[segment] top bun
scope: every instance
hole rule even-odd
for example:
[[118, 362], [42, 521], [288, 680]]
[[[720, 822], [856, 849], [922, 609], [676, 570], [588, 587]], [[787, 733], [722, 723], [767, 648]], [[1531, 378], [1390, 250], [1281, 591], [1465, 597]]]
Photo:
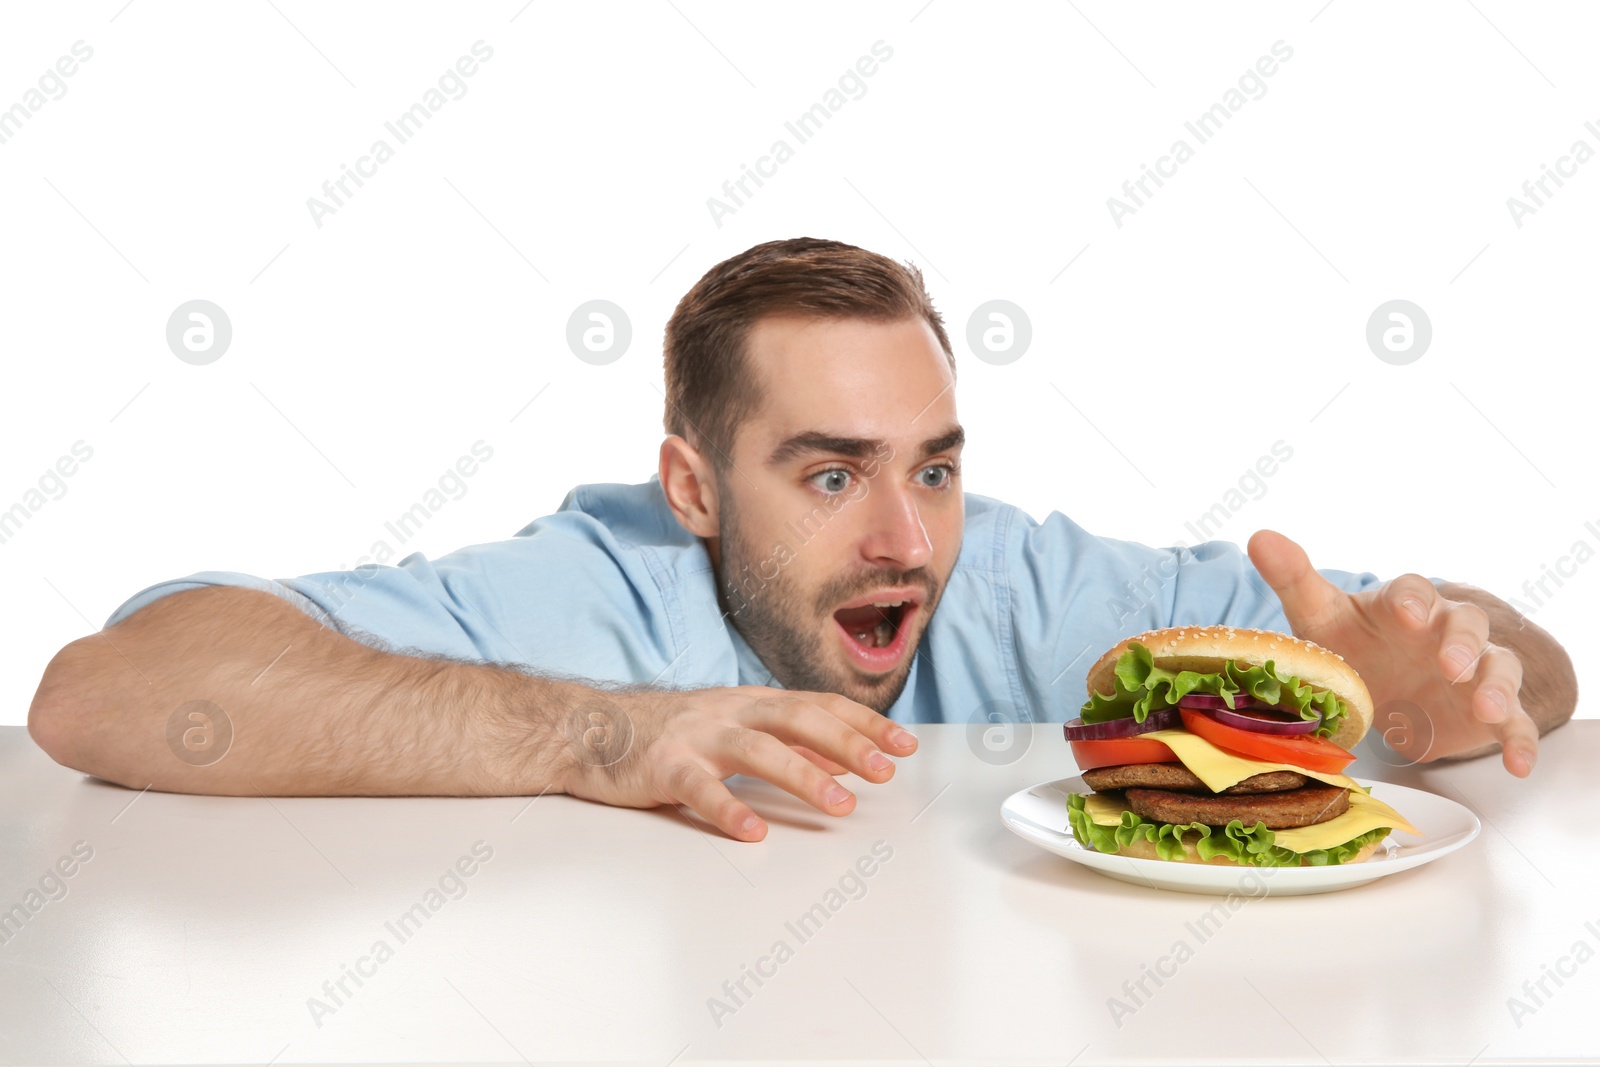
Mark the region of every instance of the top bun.
[[1370, 693], [1358, 674], [1337, 654], [1310, 642], [1280, 632], [1222, 626], [1176, 627], [1148, 631], [1124, 640], [1103, 654], [1088, 671], [1087, 685], [1090, 692], [1109, 693], [1115, 691], [1115, 663], [1135, 640], [1149, 648], [1155, 665], [1173, 671], [1220, 672], [1228, 658], [1246, 667], [1261, 665], [1271, 659], [1280, 675], [1294, 675], [1304, 683], [1334, 692], [1346, 706], [1346, 714], [1330, 740], [1343, 748], [1353, 749], [1370, 728], [1374, 710]]

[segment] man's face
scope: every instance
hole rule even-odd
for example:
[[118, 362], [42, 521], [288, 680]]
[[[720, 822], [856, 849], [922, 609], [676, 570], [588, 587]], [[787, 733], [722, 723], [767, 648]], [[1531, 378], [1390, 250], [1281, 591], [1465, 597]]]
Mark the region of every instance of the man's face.
[[[950, 364], [931, 329], [920, 318], [891, 323], [775, 317], [758, 321], [747, 338], [748, 366], [760, 382], [764, 407], [738, 429], [729, 470], [719, 481], [719, 536], [713, 548], [723, 606], [750, 646], [786, 689], [839, 693], [881, 712], [892, 706], [906, 684], [912, 660], [959, 553], [964, 517], [959, 462], [961, 443]], [[895, 601], [905, 601], [902, 607], [874, 608]]]

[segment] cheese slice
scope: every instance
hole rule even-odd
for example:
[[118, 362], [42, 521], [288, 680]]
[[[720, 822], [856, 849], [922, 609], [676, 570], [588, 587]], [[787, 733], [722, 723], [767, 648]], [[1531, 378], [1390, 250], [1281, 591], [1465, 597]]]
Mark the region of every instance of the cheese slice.
[[1169, 729], [1138, 734], [1138, 738], [1159, 741], [1171, 749], [1181, 762], [1214, 792], [1220, 792], [1251, 776], [1269, 771], [1292, 771], [1334, 785], [1362, 792], [1362, 787], [1348, 776], [1311, 770], [1291, 764], [1263, 761], [1233, 754], [1219, 748], [1206, 739], [1185, 730]]
[[1124, 804], [1109, 796], [1097, 793], [1083, 794], [1085, 802], [1084, 810], [1094, 824], [1105, 826], [1120, 825], [1122, 811], [1127, 809]]
[[[1274, 844], [1301, 853], [1317, 849], [1329, 849], [1347, 842], [1371, 830], [1383, 827], [1395, 828], [1420, 837], [1420, 832], [1389, 805], [1358, 790], [1351, 792], [1349, 809], [1338, 817], [1312, 826], [1274, 830]], [[1125, 805], [1112, 797], [1096, 793], [1084, 795], [1086, 813], [1095, 824], [1105, 826], [1119, 826]]]
[[1316, 849], [1327, 849], [1343, 844], [1368, 831], [1382, 827], [1395, 828], [1419, 837], [1422, 833], [1390, 806], [1366, 793], [1354, 790], [1350, 795], [1350, 807], [1345, 813], [1329, 821], [1305, 827], [1274, 830], [1274, 843], [1296, 852], [1305, 852]]

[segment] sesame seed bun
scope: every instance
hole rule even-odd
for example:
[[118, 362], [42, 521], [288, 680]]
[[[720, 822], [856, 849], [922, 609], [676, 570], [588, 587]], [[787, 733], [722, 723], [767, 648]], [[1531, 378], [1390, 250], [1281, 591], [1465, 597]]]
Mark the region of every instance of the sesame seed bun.
[[1115, 690], [1115, 663], [1134, 640], [1148, 647], [1157, 666], [1173, 671], [1220, 672], [1228, 658], [1245, 667], [1258, 666], [1271, 659], [1280, 675], [1291, 674], [1315, 688], [1333, 691], [1345, 705], [1347, 712], [1330, 741], [1346, 749], [1353, 749], [1370, 728], [1373, 716], [1372, 698], [1364, 682], [1341, 656], [1309, 641], [1273, 631], [1217, 626], [1177, 627], [1148, 631], [1123, 640], [1102, 655], [1087, 672], [1088, 691], [1108, 694]]

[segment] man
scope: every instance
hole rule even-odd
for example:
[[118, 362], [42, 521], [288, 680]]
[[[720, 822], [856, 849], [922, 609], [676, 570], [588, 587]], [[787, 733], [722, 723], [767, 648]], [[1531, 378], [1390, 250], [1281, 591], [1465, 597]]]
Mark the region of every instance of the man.
[[[67, 645], [49, 664], [29, 714], [31, 735], [58, 762], [131, 787], [238, 795], [534, 794], [557, 791], [628, 807], [683, 803], [738, 840], [760, 840], [766, 824], [723, 784], [735, 772], [766, 778], [832, 816], [851, 812], [855, 798], [834, 775], [884, 782], [917, 744], [900, 723], [977, 721], [989, 715], [1061, 722], [1075, 715], [1092, 655], [1142, 628], [1216, 622], [1288, 630], [1340, 652], [1366, 678], [1378, 706], [1423, 709], [1390, 743], [1408, 758], [1474, 755], [1500, 746], [1510, 773], [1531, 772], [1539, 734], [1571, 717], [1577, 689], [1568, 657], [1549, 635], [1482, 590], [1410, 574], [1393, 579], [1313, 568], [1295, 542], [1265, 530], [1251, 538], [1248, 557], [1229, 543], [1163, 550], [1092, 536], [1057, 512], [1040, 524], [1010, 505], [962, 491], [953, 350], [917, 271], [847, 244], [800, 238], [762, 244], [712, 268], [680, 302], [665, 332], [666, 430], [656, 477], [640, 485], [585, 485], [513, 539], [426, 559], [274, 582], [230, 572], [206, 572], [146, 589], [114, 612], [105, 630]], [[232, 732], [225, 759], [187, 761], [173, 738], [191, 722]]]

